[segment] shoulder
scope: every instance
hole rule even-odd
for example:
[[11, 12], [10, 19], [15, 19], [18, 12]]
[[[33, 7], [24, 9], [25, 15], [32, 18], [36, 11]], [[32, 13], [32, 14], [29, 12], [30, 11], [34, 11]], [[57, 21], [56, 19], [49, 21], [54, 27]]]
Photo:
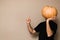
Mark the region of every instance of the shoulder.
[[57, 23], [51, 20], [49, 22], [50, 24], [57, 25]]
[[53, 21], [51, 19], [49, 23], [52, 28], [57, 29], [57, 23], [56, 23]]

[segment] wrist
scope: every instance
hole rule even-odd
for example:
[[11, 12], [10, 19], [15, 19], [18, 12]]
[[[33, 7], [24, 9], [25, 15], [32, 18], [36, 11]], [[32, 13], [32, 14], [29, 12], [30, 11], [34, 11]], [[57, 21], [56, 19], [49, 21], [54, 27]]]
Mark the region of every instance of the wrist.
[[49, 24], [49, 21], [51, 20], [47, 20], [46, 23]]
[[47, 22], [49, 22], [49, 19], [47, 19]]
[[27, 23], [27, 25], [30, 25], [30, 23]]

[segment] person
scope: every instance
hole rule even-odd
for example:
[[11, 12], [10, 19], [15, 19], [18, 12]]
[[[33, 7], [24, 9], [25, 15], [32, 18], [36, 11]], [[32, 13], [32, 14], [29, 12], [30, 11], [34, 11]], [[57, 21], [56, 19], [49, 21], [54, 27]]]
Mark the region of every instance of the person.
[[[56, 20], [57, 15], [54, 16], [49, 18], [48, 17], [46, 18], [45, 16], [45, 21], [40, 23], [33, 29], [31, 26], [31, 19], [29, 18], [27, 18], [26, 23], [27, 23], [27, 27], [30, 33], [32, 34], [39, 33], [39, 39], [37, 40], [54, 40], [55, 35], [57, 30], [57, 23], [53, 22]], [[50, 5], [49, 7], [51, 7]]]

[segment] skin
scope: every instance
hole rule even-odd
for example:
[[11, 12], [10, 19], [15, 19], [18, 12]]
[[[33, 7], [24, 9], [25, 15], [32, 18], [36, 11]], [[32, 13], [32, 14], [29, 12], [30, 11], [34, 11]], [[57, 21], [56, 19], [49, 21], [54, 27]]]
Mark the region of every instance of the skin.
[[[53, 35], [53, 32], [50, 27], [49, 22], [50, 20], [54, 20], [53, 21], [57, 18], [56, 17], [55, 15], [54, 17], [46, 19], [46, 26], [47, 36], [49, 37]], [[31, 20], [32, 19], [28, 18], [26, 20], [27, 27], [29, 31], [31, 34], [35, 34], [37, 32], [32, 28], [30, 22], [31, 24]]]

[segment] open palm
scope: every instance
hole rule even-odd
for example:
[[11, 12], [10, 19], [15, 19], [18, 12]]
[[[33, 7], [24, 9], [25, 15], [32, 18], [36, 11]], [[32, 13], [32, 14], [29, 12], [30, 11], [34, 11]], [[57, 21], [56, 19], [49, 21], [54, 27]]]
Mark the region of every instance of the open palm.
[[30, 23], [31, 21], [30, 17], [29, 19], [28, 17], [26, 20], [26, 23]]

